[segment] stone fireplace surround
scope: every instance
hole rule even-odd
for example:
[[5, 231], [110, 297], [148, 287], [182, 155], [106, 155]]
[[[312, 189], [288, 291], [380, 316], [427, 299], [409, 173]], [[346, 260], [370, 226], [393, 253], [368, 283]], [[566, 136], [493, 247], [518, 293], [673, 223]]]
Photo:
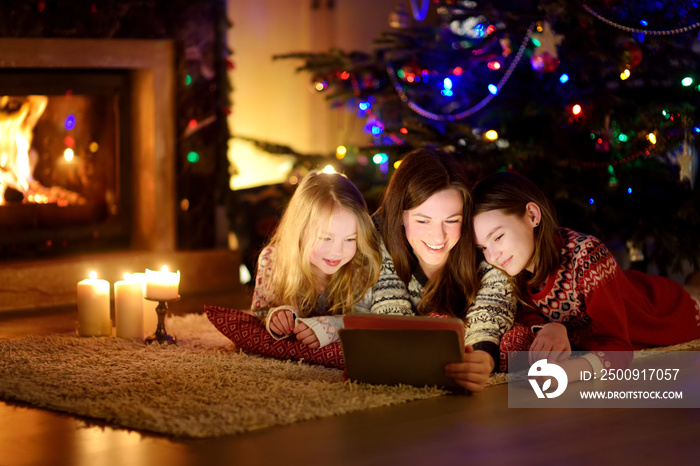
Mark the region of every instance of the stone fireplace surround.
[[132, 216], [131, 250], [121, 252], [47, 260], [0, 262], [0, 311], [69, 305], [76, 302], [76, 285], [92, 270], [111, 282], [121, 279], [124, 272], [141, 272], [147, 268], [159, 268], [163, 264], [181, 271], [181, 294], [194, 294], [226, 291], [238, 285], [239, 253], [226, 250], [176, 251], [176, 216], [177, 200], [175, 180], [175, 55], [173, 41], [159, 40], [59, 39], [0, 39], [0, 70], [10, 68], [118, 69], [129, 71], [131, 89]]

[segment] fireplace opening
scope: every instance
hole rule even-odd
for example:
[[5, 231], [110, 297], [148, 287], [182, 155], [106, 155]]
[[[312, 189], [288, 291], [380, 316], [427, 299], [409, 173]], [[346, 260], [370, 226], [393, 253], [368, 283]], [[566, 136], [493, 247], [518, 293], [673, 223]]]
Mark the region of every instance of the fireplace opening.
[[132, 163], [129, 151], [130, 104], [129, 73], [125, 70], [4, 69], [0, 71], [0, 232], [0, 260], [33, 259], [88, 252], [98, 252], [128, 248], [130, 243], [131, 197], [129, 178]]

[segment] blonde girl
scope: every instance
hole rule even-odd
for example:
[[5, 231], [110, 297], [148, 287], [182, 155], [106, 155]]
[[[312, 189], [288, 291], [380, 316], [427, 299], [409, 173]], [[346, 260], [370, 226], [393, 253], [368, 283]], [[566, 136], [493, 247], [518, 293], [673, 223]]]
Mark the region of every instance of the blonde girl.
[[295, 337], [309, 347], [316, 348], [337, 340], [337, 328], [342, 327], [342, 315], [352, 312], [355, 305], [377, 280], [381, 261], [376, 231], [369, 216], [364, 198], [354, 184], [344, 176], [336, 173], [330, 174], [312, 171], [303, 178], [291, 199], [272, 238], [259, 255], [255, 287], [251, 309], [258, 317], [265, 319], [266, 327], [275, 338]]

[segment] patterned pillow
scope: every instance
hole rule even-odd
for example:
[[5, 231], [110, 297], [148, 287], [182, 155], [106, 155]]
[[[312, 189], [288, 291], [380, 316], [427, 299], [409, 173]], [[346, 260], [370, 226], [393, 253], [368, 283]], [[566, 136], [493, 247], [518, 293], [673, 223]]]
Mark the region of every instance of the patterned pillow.
[[229, 308], [213, 306], [204, 306], [205, 311], [210, 322], [223, 334], [239, 347], [245, 350], [280, 359], [297, 360], [339, 369], [345, 369], [345, 363], [339, 342], [332, 343], [321, 348], [313, 349], [296, 340], [290, 339], [276, 340], [268, 333], [260, 319], [249, 313]]

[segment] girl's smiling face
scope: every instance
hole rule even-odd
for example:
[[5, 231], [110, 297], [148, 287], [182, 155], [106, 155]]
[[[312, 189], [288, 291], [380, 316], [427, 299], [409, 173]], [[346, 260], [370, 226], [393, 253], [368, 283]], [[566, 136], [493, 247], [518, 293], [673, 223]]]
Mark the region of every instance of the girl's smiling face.
[[403, 212], [403, 223], [407, 240], [419, 262], [424, 273], [430, 278], [443, 267], [447, 261], [450, 251], [460, 239], [463, 216], [463, 201], [461, 193], [455, 189], [447, 189], [438, 192], [429, 197], [426, 201], [416, 207]]
[[357, 243], [357, 221], [354, 214], [347, 209], [340, 207], [334, 207], [326, 227], [321, 229], [309, 257], [313, 270], [323, 283], [344, 265], [351, 261], [355, 254]]
[[[486, 261], [490, 264], [503, 270], [511, 276], [515, 276], [524, 270], [534, 272], [533, 265], [534, 243], [534, 229], [539, 223], [539, 207], [535, 215], [529, 210], [522, 216], [506, 214], [500, 210], [495, 210], [479, 213], [473, 219], [474, 229], [477, 246], [483, 254]], [[533, 203], [528, 203], [528, 209], [532, 205], [537, 206]]]

